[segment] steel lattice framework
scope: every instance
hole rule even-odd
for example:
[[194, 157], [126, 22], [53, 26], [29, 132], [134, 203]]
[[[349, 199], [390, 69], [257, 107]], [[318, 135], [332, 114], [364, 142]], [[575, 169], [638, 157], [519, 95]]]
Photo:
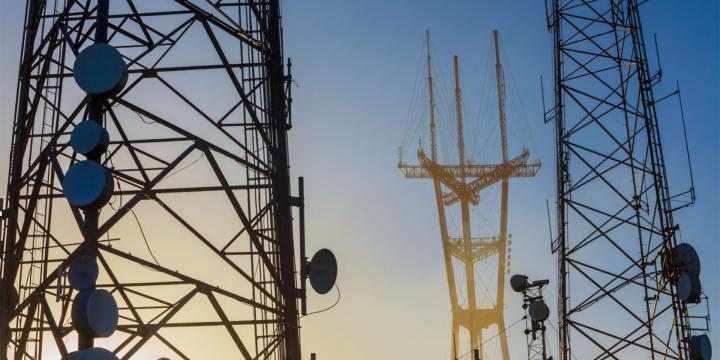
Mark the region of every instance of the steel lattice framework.
[[[218, 358], [269, 359], [299, 359], [300, 350], [286, 131], [290, 129], [288, 80], [283, 59], [279, 1], [193, 1], [189, 0], [111, 1], [107, 24], [109, 43], [121, 52], [130, 69], [126, 89], [104, 102], [102, 124], [110, 133], [110, 147], [100, 161], [110, 169], [116, 185], [111, 203], [101, 210], [97, 227], [87, 224], [80, 209], [71, 207], [63, 195], [61, 183], [65, 171], [79, 158], [68, 145], [70, 130], [87, 116], [88, 100], [72, 79], [73, 59], [90, 43], [97, 25], [99, 2], [94, 0], [28, 0], [9, 173], [6, 215], [3, 224], [2, 283], [0, 305], [0, 359], [54, 359], [76, 350], [69, 340], [78, 338], [69, 319], [74, 291], [66, 284], [68, 263], [90, 245], [97, 248], [101, 274], [96, 287], [112, 291], [120, 309], [119, 330], [102, 344], [123, 359], [170, 357], [188, 359]], [[11, 295], [16, 288], [20, 298]]]
[[628, 0], [581, 1], [575, 0], [553, 0], [548, 23], [554, 35], [555, 106], [549, 115], [555, 120], [556, 129], [558, 238], [552, 248], [558, 255], [559, 277], [560, 359], [689, 359], [688, 341], [692, 330], [688, 305], [679, 300], [675, 285], [663, 274], [663, 270], [673, 269], [672, 258], [668, 255], [677, 243], [678, 227], [673, 219], [674, 211], [682, 207], [681, 198], [670, 194], [653, 92], [653, 88], [660, 80], [660, 73], [652, 75], [649, 67], [639, 9], [643, 1]]

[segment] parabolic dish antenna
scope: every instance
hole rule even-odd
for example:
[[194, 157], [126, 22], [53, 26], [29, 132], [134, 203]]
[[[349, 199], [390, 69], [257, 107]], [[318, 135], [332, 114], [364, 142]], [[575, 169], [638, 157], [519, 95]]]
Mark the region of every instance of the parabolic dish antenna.
[[118, 322], [118, 309], [117, 304], [111, 294], [107, 291], [102, 289], [98, 290], [90, 290], [79, 292], [73, 303], [72, 310], [72, 321], [81, 332], [90, 333], [97, 337], [108, 337], [116, 330]]
[[322, 294], [327, 294], [334, 286], [336, 281], [338, 268], [336, 259], [333, 253], [327, 249], [321, 249], [313, 256], [309, 264], [309, 276], [310, 284], [317, 293]]
[[73, 357], [69, 357], [69, 359], [74, 360], [119, 360], [111, 351], [105, 349], [99, 348], [89, 348], [91, 349], [86, 349], [79, 352], [75, 355]]
[[85, 209], [96, 209], [107, 203], [111, 197], [114, 185], [112, 177], [107, 169], [103, 166], [91, 160], [85, 160], [73, 164], [66, 173], [62, 183], [65, 196], [71, 205]]
[[88, 299], [86, 312], [89, 327], [97, 337], [108, 337], [112, 335], [117, 328], [119, 316], [117, 303], [110, 292], [101, 289], [94, 291]]
[[683, 302], [688, 303], [697, 303], [700, 299], [701, 294], [702, 290], [700, 281], [698, 276], [687, 273], [682, 273], [678, 280], [676, 289], [679, 297]]
[[528, 309], [528, 313], [531, 319], [536, 322], [542, 322], [548, 319], [550, 311], [546, 303], [542, 300], [536, 300], [529, 305]]
[[699, 257], [697, 253], [693, 247], [689, 244], [685, 243], [681, 243], [675, 247], [673, 253], [674, 259], [674, 263], [678, 270], [678, 271], [690, 274], [691, 275], [699, 276], [701, 270]]
[[79, 291], [82, 291], [90, 289], [95, 285], [99, 273], [99, 269], [96, 261], [93, 257], [86, 255], [81, 255], [72, 261], [68, 273], [69, 281], [72, 288]]
[[516, 274], [518, 275], [513, 275], [510, 279], [510, 284], [512, 289], [517, 292], [521, 292], [525, 291], [528, 287], [529, 285], [527, 276]]
[[94, 121], [90, 120], [85, 120], [76, 125], [71, 134], [70, 144], [74, 151], [84, 155], [89, 155], [102, 153], [107, 149], [109, 142], [109, 135], [107, 130]]
[[690, 345], [691, 355], [693, 360], [711, 360], [712, 354], [712, 348], [711, 343], [709, 337], [705, 334], [700, 335], [696, 335], [691, 337], [690, 341]]
[[82, 50], [75, 61], [73, 69], [75, 80], [82, 90], [92, 95], [110, 95], [117, 94], [126, 84], [128, 77], [128, 68], [120, 52], [112, 46], [104, 43], [95, 43]]

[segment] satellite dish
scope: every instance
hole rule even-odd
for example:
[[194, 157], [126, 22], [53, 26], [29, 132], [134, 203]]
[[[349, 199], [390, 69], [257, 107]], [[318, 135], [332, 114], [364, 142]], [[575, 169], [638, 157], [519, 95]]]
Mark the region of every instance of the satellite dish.
[[74, 290], [82, 291], [91, 289], [96, 283], [99, 273], [99, 269], [96, 261], [94, 257], [86, 255], [81, 255], [72, 261], [68, 273], [70, 285]]
[[529, 305], [528, 310], [529, 315], [532, 320], [538, 322], [542, 322], [548, 319], [550, 311], [546, 303], [542, 300], [536, 300]]
[[327, 294], [332, 289], [335, 284], [337, 276], [337, 262], [333, 253], [327, 249], [321, 249], [313, 256], [309, 264], [309, 274], [310, 284], [317, 293], [322, 294]]
[[109, 135], [106, 129], [94, 121], [90, 120], [85, 120], [75, 126], [71, 134], [70, 144], [74, 151], [84, 155], [94, 155], [103, 153], [107, 149], [109, 142]]
[[699, 302], [702, 290], [700, 281], [698, 276], [686, 273], [682, 273], [678, 279], [677, 285], [676, 287], [678, 296], [683, 302], [688, 303], [697, 303]]
[[92, 95], [113, 95], [118, 93], [126, 84], [128, 77], [128, 68], [122, 56], [119, 51], [110, 45], [103, 43], [96, 43], [86, 48], [78, 55], [73, 67], [74, 79], [81, 89]]
[[690, 348], [692, 360], [710, 360], [712, 356], [712, 348], [711, 343], [709, 337], [705, 334], [700, 335], [696, 335], [691, 337], [690, 342]]
[[91, 334], [97, 337], [107, 337], [113, 334], [117, 328], [118, 322], [118, 307], [111, 293], [105, 290], [97, 290], [96, 289], [79, 292], [74, 301], [72, 308], [72, 320], [79, 332]]
[[112, 177], [107, 169], [102, 165], [90, 160], [85, 160], [76, 163], [71, 166], [67, 172], [62, 182], [64, 194], [71, 205], [85, 209], [98, 209], [107, 203], [111, 197], [114, 186]]
[[77, 360], [118, 360], [117, 356], [116, 356], [110, 351], [105, 349], [99, 348], [92, 348], [86, 349], [78, 352], [72, 357], [68, 357], [68, 359]]
[[528, 287], [529, 285], [527, 276], [523, 275], [515, 274], [517, 275], [513, 275], [510, 279], [510, 285], [513, 290], [517, 292], [521, 292], [525, 291]]

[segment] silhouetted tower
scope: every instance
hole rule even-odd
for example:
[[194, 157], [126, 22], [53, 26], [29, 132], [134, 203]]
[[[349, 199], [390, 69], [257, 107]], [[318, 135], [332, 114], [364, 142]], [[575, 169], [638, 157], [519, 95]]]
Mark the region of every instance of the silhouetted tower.
[[291, 206], [300, 204], [290, 196], [287, 132], [290, 128], [289, 72], [283, 58], [279, 0], [253, 2], [61, 0], [55, 1], [28, 0], [27, 5], [8, 181], [7, 208], [3, 213], [2, 280], [0, 287], [0, 359], [56, 359], [95, 346], [95, 338], [110, 337], [101, 344], [120, 358], [189, 358], [300, 359], [297, 299], [304, 295], [297, 289]]
[[651, 73], [638, 6], [645, 1], [629, 0], [610, 0], [586, 2], [552, 0], [547, 23], [553, 34], [555, 91], [554, 108], [546, 114], [556, 127], [557, 217], [558, 238], [553, 241], [553, 250], [558, 256], [558, 273], [559, 353], [562, 360], [607, 358], [630, 359], [685, 359], [706, 358], [709, 342], [704, 327], [691, 321], [706, 320], [704, 316], [690, 316], [690, 312], [703, 307], [693, 306], [702, 300], [697, 256], [692, 248], [678, 241], [679, 227], [673, 219], [674, 212], [695, 202], [694, 188], [677, 195], [670, 194], [661, 140], [658, 117], [653, 89], [661, 79], [662, 72]]
[[[434, 184], [442, 244], [453, 317], [452, 324], [453, 347], [450, 355], [460, 355], [460, 330], [465, 329], [469, 334], [471, 350], [478, 350], [482, 355], [483, 331], [495, 325], [503, 359], [509, 359], [503, 312], [504, 306], [504, 290], [508, 237], [507, 232], [508, 184], [510, 177], [533, 177], [541, 166], [539, 162], [528, 163], [529, 154], [527, 149], [513, 159], [508, 159], [505, 117], [505, 90], [502, 66], [500, 62], [498, 37], [495, 30], [494, 35], [496, 50], [496, 70], [498, 90], [500, 134], [503, 160], [500, 164], [474, 164], [466, 159], [463, 129], [462, 103], [459, 79], [458, 57], [454, 56], [454, 70], [457, 130], [458, 164], [440, 164], [437, 158], [437, 146], [435, 108], [429, 33], [425, 33], [428, 51], [427, 60], [430, 119], [431, 150], [429, 159], [422, 148], [418, 150], [419, 165], [407, 165], [401, 157], [397, 166], [407, 179], [432, 179]], [[501, 219], [499, 237], [475, 237], [471, 232], [470, 208], [479, 204], [479, 192], [498, 182], [502, 183]], [[493, 256], [497, 257], [497, 286], [492, 308], [478, 306], [475, 270], [476, 264]], [[462, 238], [454, 238], [449, 236], [446, 209], [455, 204], [459, 204], [462, 221]], [[464, 278], [467, 299], [459, 299], [458, 284]], [[459, 261], [464, 271], [464, 277], [456, 277], [453, 261]]]
[[523, 298], [523, 304], [522, 306], [525, 311], [525, 318], [526, 327], [524, 331], [527, 339], [527, 352], [528, 360], [552, 360], [553, 358], [548, 353], [545, 321], [548, 319], [550, 312], [549, 308], [544, 301], [542, 290], [544, 286], [549, 284], [549, 280], [540, 280], [529, 282], [527, 276], [523, 275], [513, 275], [510, 280], [510, 285], [513, 290], [522, 294]]

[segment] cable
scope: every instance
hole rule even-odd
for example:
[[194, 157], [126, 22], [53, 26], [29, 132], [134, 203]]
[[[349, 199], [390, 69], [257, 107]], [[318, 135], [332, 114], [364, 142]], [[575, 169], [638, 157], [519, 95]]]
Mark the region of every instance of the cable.
[[[503, 330], [498, 332], [498, 333], [484, 341], [484, 342], [480, 344], [481, 346], [486, 344], [492, 340], [496, 338], [525, 319], [525, 316], [524, 316], [509, 326], [504, 328]], [[471, 350], [463, 354], [455, 360], [459, 360], [469, 355], [473, 352], [474, 349]]]
[[201, 156], [193, 161], [187, 165], [174, 171], [166, 176], [165, 176], [164, 180], [166, 180], [171, 177], [185, 170], [194, 165], [205, 157], [205, 153], [201, 153]]
[[300, 319], [308, 316], [328, 311], [335, 307], [340, 302], [341, 298], [341, 293], [338, 285], [336, 283], [334, 286], [337, 291], [337, 298], [334, 304], [324, 309], [316, 311], [311, 312], [304, 315], [300, 316]]
[[129, 210], [133, 216], [136, 221], [147, 249], [148, 249], [150, 255], [153, 259], [156, 265], [160, 266], [159, 261], [158, 261], [149, 245], [149, 243], [146, 236], [142, 226], [138, 218], [133, 209], [129, 209]]

